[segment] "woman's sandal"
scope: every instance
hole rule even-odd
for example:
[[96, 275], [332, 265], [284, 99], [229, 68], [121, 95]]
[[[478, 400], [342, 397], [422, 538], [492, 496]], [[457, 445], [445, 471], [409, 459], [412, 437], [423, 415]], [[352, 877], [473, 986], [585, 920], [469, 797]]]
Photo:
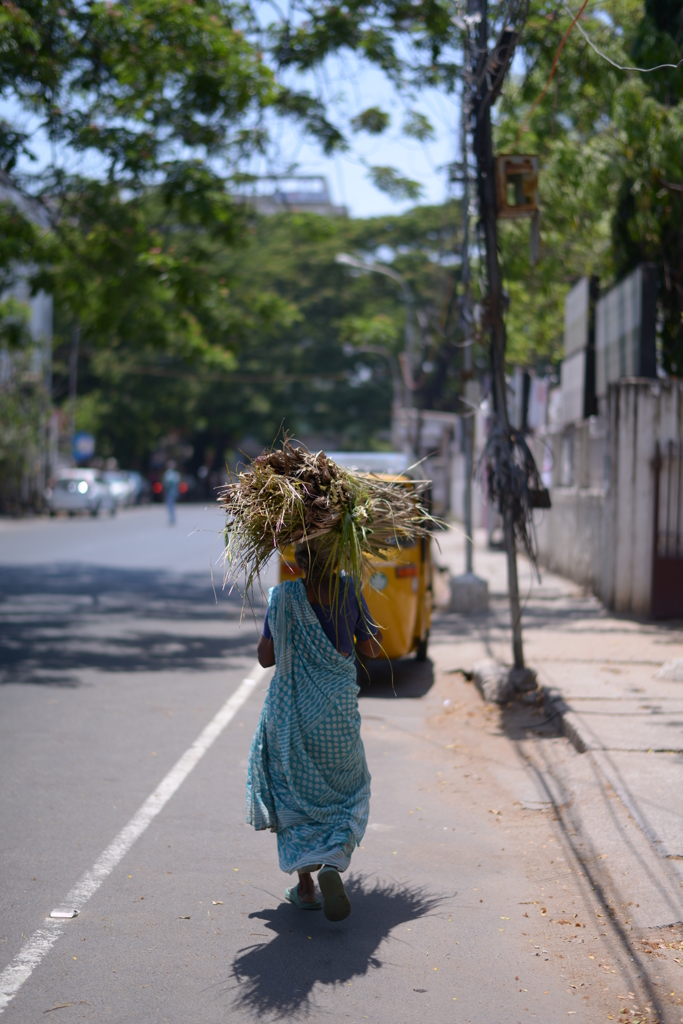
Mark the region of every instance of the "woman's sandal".
[[305, 902], [301, 900], [298, 890], [299, 886], [297, 885], [287, 889], [285, 895], [286, 899], [296, 905], [299, 909], [306, 910], [318, 910], [322, 909], [322, 904], [320, 900], [316, 898], [315, 902]]
[[328, 920], [338, 922], [348, 917], [351, 911], [351, 906], [349, 898], [345, 891], [342, 879], [337, 869], [332, 866], [324, 866], [318, 874], [317, 879], [323, 898], [324, 914]]

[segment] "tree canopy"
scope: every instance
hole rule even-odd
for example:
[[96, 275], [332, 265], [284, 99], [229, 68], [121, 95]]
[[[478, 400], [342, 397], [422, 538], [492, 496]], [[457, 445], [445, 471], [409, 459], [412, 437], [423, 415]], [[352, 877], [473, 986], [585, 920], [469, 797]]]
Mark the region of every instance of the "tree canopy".
[[[326, 436], [350, 448], [387, 447], [392, 393], [391, 361], [404, 347], [405, 311], [397, 284], [378, 274], [349, 271], [334, 260], [340, 252], [353, 252], [369, 260], [385, 259], [409, 281], [423, 316], [417, 364], [418, 402], [428, 391], [433, 406], [453, 409], [460, 384], [457, 368], [443, 355], [455, 339], [452, 320], [453, 254], [459, 243], [459, 208], [453, 206], [419, 207], [401, 216], [354, 220], [295, 213], [266, 217], [244, 212], [249, 224], [245, 244], [238, 250], [223, 247], [197, 230], [174, 234], [175, 258], [182, 265], [187, 250], [203, 249], [202, 287], [221, 298], [221, 311], [203, 320], [203, 336], [220, 333], [225, 359], [213, 363], [188, 361], [182, 346], [162, 354], [144, 343], [85, 348], [78, 424], [96, 432], [103, 454], [113, 454], [131, 464], [143, 465], [151, 449], [176, 432], [191, 440], [200, 464], [209, 448], [218, 460], [248, 436], [260, 444], [270, 443], [282, 424], [295, 434]], [[69, 336], [65, 336], [57, 355], [65, 391]]]
[[602, 4], [583, 15], [565, 44], [547, 95], [533, 108], [547, 80], [558, 47], [574, 16], [570, 8], [534, 1], [519, 45], [524, 64], [524, 74], [510, 79], [501, 100], [496, 130], [497, 148], [502, 152], [525, 150], [541, 156], [542, 259], [535, 268], [528, 267], [525, 224], [503, 224], [501, 244], [510, 298], [508, 321], [510, 359], [531, 364], [538, 355], [561, 355], [561, 303], [567, 287], [584, 274], [597, 274], [605, 289], [643, 261], [655, 262], [660, 273], [661, 359], [665, 370], [680, 374], [683, 369], [683, 187], [680, 168], [683, 151], [683, 72], [665, 68], [646, 74], [618, 69], [612, 65], [648, 67], [682, 60], [681, 23], [683, 4], [616, 0]]
[[[216, 0], [129, 0], [125, 3], [23, 0], [0, 10], [0, 93], [5, 103], [0, 138], [0, 287], [20, 268], [56, 297], [54, 399], [64, 400], [71, 326], [82, 329], [78, 423], [95, 428], [106, 452], [140, 465], [162, 437], [181, 434], [221, 454], [246, 435], [269, 441], [284, 419], [295, 432], [335, 434], [346, 445], [386, 444], [394, 360], [403, 346], [404, 311], [395, 283], [373, 273], [357, 275], [333, 261], [339, 251], [391, 263], [414, 289], [422, 315], [415, 401], [426, 408], [456, 409], [461, 380], [458, 330], [460, 206], [418, 207], [403, 216], [354, 221], [297, 214], [260, 218], [237, 196], [255, 154], [267, 152], [270, 126], [278, 119], [290, 118], [328, 153], [351, 145], [350, 132], [380, 135], [390, 126], [389, 115], [372, 102], [343, 128], [335, 110], [300, 83], [332, 55], [350, 50], [381, 69], [410, 102], [401, 129], [409, 137], [426, 140], [434, 129], [411, 102], [419, 87], [458, 91], [463, 75], [464, 6], [455, 0], [295, 3], [286, 15]], [[683, 183], [681, 176], [683, 73], [668, 67], [651, 73], [617, 68], [679, 63], [683, 49], [680, 0], [606, 0], [586, 10], [570, 34], [551, 75], [558, 48], [576, 13], [567, 5], [531, 0], [517, 45], [517, 60], [495, 108], [494, 131], [497, 151], [537, 153], [541, 162], [542, 258], [534, 268], [528, 262], [528, 222], [500, 224], [500, 247], [507, 292], [508, 362], [540, 367], [561, 358], [563, 297], [582, 274], [597, 274], [605, 288], [645, 259], [659, 267], [662, 365], [675, 374], [683, 367]], [[367, 169], [374, 183], [396, 197], [418, 196], [420, 185], [386, 165]], [[3, 306], [3, 342], [18, 344], [17, 317]], [[490, 5], [492, 45], [510, 5]], [[474, 354], [484, 370], [482, 347]]]

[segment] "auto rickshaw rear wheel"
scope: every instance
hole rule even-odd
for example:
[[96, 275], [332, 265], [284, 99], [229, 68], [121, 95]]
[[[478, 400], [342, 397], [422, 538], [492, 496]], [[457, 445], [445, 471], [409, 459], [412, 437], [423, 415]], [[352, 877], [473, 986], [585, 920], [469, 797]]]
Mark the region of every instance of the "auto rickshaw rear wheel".
[[424, 639], [420, 640], [416, 649], [416, 661], [423, 662], [427, 660], [429, 634], [429, 630], [425, 634]]

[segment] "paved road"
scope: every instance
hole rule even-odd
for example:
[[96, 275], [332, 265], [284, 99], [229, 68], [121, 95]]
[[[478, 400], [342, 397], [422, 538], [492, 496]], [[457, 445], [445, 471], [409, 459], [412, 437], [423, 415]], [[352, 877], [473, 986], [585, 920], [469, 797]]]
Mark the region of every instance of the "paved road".
[[[362, 691], [363, 734], [374, 783], [370, 826], [348, 876], [354, 912], [342, 925], [330, 925], [321, 914], [302, 913], [282, 900], [287, 880], [278, 870], [274, 835], [254, 832], [244, 825], [244, 788], [248, 751], [268, 678], [261, 681], [175, 793], [37, 964], [4, 1013], [9, 1021], [78, 1020], [139, 1024], [271, 1019], [396, 1024], [429, 1020], [508, 1024], [529, 1019], [593, 1021], [619, 1015], [621, 988], [634, 987], [629, 957], [611, 945], [608, 925], [596, 923], [599, 905], [564, 842], [552, 812], [525, 809], [495, 780], [515, 759], [511, 744], [461, 677], [446, 674], [456, 661], [447, 620], [435, 629], [434, 662], [395, 665], [393, 690], [387, 671], [378, 671]], [[220, 518], [195, 506], [180, 506], [178, 527], [169, 529], [159, 506], [126, 512], [114, 519], [0, 522], [1, 655], [0, 718], [0, 842], [2, 849], [0, 973], [42, 927], [46, 918], [105, 850], [253, 669], [257, 630], [252, 620], [240, 621], [240, 604], [212, 587], [210, 568], [218, 559]]]

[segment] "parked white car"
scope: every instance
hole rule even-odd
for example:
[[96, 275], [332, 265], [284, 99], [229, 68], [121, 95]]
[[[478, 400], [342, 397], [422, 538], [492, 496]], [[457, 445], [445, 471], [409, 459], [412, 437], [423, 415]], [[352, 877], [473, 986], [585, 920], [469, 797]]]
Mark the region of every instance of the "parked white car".
[[149, 480], [136, 471], [129, 470], [124, 471], [129, 481], [131, 487], [132, 497], [131, 504], [140, 504], [151, 501], [152, 489]]
[[114, 498], [118, 506], [124, 506], [133, 504], [135, 496], [134, 485], [130, 479], [127, 471], [117, 470], [103, 470], [102, 476]]
[[50, 515], [54, 516], [61, 511], [73, 516], [79, 512], [87, 512], [96, 517], [100, 511], [107, 511], [114, 516], [117, 508], [117, 502], [101, 473], [97, 469], [78, 469], [61, 470], [55, 483], [45, 491]]

